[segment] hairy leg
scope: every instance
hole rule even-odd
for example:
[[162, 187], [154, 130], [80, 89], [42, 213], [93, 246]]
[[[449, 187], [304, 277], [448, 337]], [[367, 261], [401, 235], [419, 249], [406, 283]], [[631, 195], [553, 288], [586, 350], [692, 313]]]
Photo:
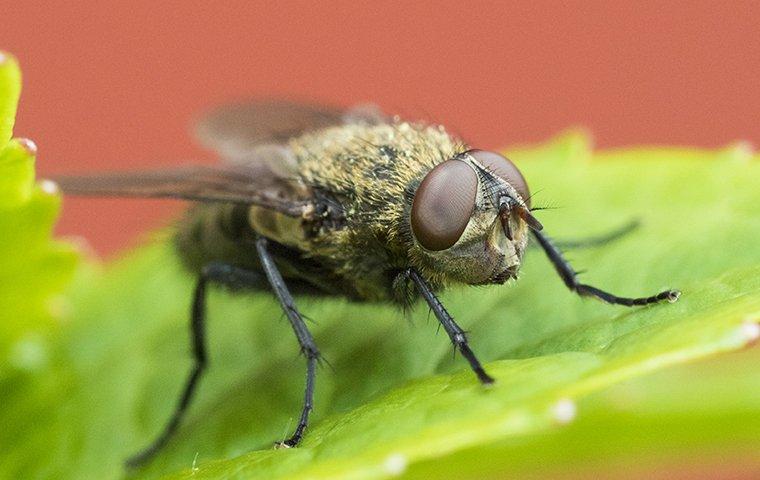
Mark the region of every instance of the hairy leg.
[[301, 351], [306, 358], [307, 363], [304, 401], [298, 424], [293, 434], [279, 445], [286, 447], [294, 447], [299, 443], [308, 424], [309, 415], [313, 407], [313, 396], [316, 372], [316, 368], [320, 355], [312, 336], [303, 320], [302, 316], [296, 308], [293, 298], [284, 281], [271, 255], [267, 249], [267, 240], [260, 236], [255, 243], [256, 249], [266, 276], [297, 337]]
[[435, 315], [455, 346], [462, 354], [468, 362], [480, 381], [485, 384], [493, 383], [494, 379], [486, 373], [479, 361], [470, 348], [464, 331], [457, 325], [453, 318], [444, 307], [440, 301], [435, 295], [426, 281], [415, 269], [411, 268], [400, 273], [413, 282]]
[[263, 279], [261, 274], [243, 269], [224, 263], [213, 262], [204, 267], [197, 281], [192, 304], [190, 322], [194, 362], [191, 372], [186, 381], [183, 391], [172, 415], [162, 431], [148, 446], [127, 460], [127, 466], [134, 467], [146, 462], [162, 448], [176, 431], [196, 391], [200, 377], [207, 365], [207, 355], [205, 343], [206, 292], [208, 282], [214, 282], [234, 288], [242, 288], [259, 285]]

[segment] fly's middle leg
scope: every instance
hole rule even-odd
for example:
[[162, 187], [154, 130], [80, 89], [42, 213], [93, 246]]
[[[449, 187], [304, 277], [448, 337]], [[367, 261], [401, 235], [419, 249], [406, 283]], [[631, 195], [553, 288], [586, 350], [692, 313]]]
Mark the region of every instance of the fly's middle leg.
[[306, 379], [303, 405], [299, 421], [293, 434], [278, 445], [285, 447], [294, 447], [301, 441], [308, 424], [309, 416], [313, 408], [313, 396], [315, 384], [316, 368], [320, 355], [312, 336], [295, 304], [294, 300], [282, 277], [268, 249], [268, 242], [266, 238], [260, 237], [255, 240], [255, 245], [262, 267], [272, 289], [288, 319], [298, 340], [301, 351], [306, 359]]

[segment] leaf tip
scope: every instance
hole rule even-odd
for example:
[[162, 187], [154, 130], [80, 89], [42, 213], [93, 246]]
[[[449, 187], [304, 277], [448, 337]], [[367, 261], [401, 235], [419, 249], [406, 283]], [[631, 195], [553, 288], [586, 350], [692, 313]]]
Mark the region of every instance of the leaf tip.
[[9, 52], [4, 50], [0, 50], [0, 68], [8, 66], [13, 69], [17, 71], [18, 69], [18, 62], [15, 56]]
[[30, 139], [26, 138], [17, 138], [16, 141], [19, 145], [28, 155], [33, 156], [37, 155], [37, 147], [34, 141]]
[[0, 67], [4, 67], [8, 64], [17, 64], [17, 60], [16, 60], [15, 56], [8, 52], [3, 50], [0, 50]]
[[51, 180], [44, 179], [39, 182], [40, 187], [43, 192], [49, 195], [57, 195], [60, 191], [59, 187], [57, 183]]

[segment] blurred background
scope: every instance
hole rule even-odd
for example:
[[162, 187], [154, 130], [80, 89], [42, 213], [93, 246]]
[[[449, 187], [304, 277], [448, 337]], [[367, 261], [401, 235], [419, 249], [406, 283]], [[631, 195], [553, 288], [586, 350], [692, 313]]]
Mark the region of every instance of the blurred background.
[[[316, 8], [308, 2], [102, 2], [85, 0], [76, 2], [20, 2], [3, 6], [0, 46], [18, 56], [26, 78], [15, 135], [32, 137], [39, 145], [39, 174], [137, 168], [196, 161], [213, 162], [213, 156], [194, 145], [187, 130], [194, 116], [218, 103], [246, 97], [283, 96], [341, 105], [375, 101], [387, 111], [443, 123], [478, 147], [491, 148], [542, 140], [570, 126], [587, 126], [601, 148], [637, 144], [685, 144], [715, 148], [739, 139], [760, 142], [760, 51], [757, 30], [760, 18], [759, 2], [522, 2], [364, 2], [334, 2]], [[108, 255], [136, 241], [141, 233], [159, 225], [182, 207], [171, 202], [68, 199], [58, 233], [85, 236], [100, 254]]]

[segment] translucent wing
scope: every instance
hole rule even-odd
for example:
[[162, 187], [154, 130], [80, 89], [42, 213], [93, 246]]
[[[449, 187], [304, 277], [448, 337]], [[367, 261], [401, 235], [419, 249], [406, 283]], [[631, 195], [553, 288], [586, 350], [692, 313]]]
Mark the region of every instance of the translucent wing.
[[233, 104], [218, 107], [200, 121], [195, 128], [196, 136], [203, 146], [218, 152], [226, 159], [234, 161], [246, 156], [249, 151], [259, 144], [281, 144], [289, 138], [310, 131], [342, 123], [342, 112], [337, 109], [280, 101], [254, 101], [249, 103]]
[[250, 151], [263, 144], [282, 144], [290, 138], [307, 132], [342, 124], [361, 122], [374, 123], [385, 120], [385, 116], [375, 105], [361, 105], [345, 110], [328, 107], [274, 100], [225, 105], [217, 108], [198, 122], [195, 128], [195, 135], [203, 146], [216, 151], [226, 160], [236, 163], [247, 163]]
[[292, 181], [285, 183], [282, 178], [271, 175], [264, 169], [259, 169], [241, 165], [223, 165], [219, 166], [192, 166], [161, 170], [137, 172], [111, 173], [102, 175], [68, 176], [52, 178], [66, 194], [85, 196], [165, 198], [232, 203], [263, 206], [291, 216], [306, 216], [311, 204], [307, 189], [298, 187], [298, 182]]
[[280, 101], [256, 101], [219, 107], [196, 125], [196, 135], [203, 145], [218, 152], [228, 163], [216, 166], [192, 166], [153, 171], [114, 173], [73, 177], [65, 176], [53, 179], [66, 194], [86, 196], [141, 197], [169, 198], [257, 205], [275, 210], [287, 215], [306, 218], [314, 210], [312, 191], [299, 180], [296, 158], [285, 144], [288, 138], [310, 131], [346, 123], [376, 123], [387, 119], [376, 106], [363, 105], [346, 110]]

